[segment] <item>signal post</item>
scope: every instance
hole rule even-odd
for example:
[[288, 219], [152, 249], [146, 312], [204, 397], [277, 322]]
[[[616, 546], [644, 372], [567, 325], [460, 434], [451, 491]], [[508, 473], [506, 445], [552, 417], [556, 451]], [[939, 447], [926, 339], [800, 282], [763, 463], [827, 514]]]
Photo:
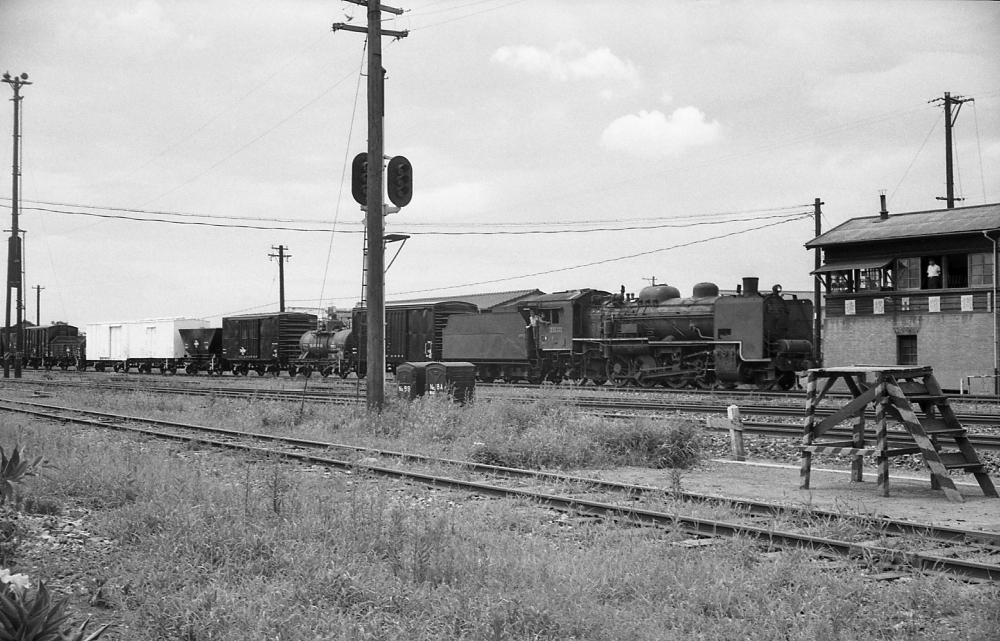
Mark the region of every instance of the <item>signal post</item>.
[[[344, 23], [332, 24], [333, 31], [342, 30], [366, 33], [368, 38], [368, 145], [367, 158], [372, 162], [355, 161], [352, 170], [366, 164], [365, 181], [366, 230], [368, 239], [366, 296], [367, 304], [367, 406], [370, 411], [380, 411], [384, 403], [385, 378], [384, 271], [383, 173], [382, 169], [383, 147], [384, 71], [382, 64], [381, 39], [383, 35], [399, 38], [408, 36], [408, 31], [390, 31], [381, 29], [381, 12], [386, 11], [398, 15], [404, 12], [400, 9], [381, 5], [379, 0], [345, 0], [352, 3], [367, 7], [368, 29]], [[352, 171], [353, 187], [358, 185], [361, 177]]]

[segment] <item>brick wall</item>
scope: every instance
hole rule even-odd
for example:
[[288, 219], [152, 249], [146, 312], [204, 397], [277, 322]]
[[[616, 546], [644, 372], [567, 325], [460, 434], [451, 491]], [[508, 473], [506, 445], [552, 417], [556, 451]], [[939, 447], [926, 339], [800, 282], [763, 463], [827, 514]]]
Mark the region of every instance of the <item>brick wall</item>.
[[[824, 367], [863, 365], [897, 365], [897, 335], [916, 335], [919, 364], [933, 367], [936, 378], [945, 389], [960, 389], [960, 381], [964, 376], [992, 374], [994, 365], [993, 313], [962, 313], [956, 314], [926, 313], [901, 316], [849, 316], [826, 318], [823, 327]], [[973, 384], [973, 389], [978, 392], [985, 384], [981, 380]], [[992, 381], [988, 382], [984, 391], [992, 391]]]

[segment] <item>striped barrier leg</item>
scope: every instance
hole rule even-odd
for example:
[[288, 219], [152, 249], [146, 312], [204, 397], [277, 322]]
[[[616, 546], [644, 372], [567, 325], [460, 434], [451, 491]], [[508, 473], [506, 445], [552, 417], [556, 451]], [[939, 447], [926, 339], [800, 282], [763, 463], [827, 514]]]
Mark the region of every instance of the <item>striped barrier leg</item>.
[[875, 399], [876, 409], [875, 419], [876, 423], [876, 443], [878, 467], [878, 495], [885, 497], [889, 497], [889, 458], [887, 454], [888, 449], [886, 415], [885, 405], [888, 401], [886, 390], [885, 372], [880, 372], [877, 377], [877, 390]]
[[[863, 408], [858, 414], [854, 425], [853, 444], [856, 449], [863, 450], [865, 446], [865, 439], [864, 435], [865, 425], [865, 409]], [[853, 482], [863, 482], [863, 472], [864, 458], [862, 454], [854, 456], [852, 460], [852, 473], [851, 478]]]
[[[815, 422], [816, 380], [816, 372], [810, 371], [807, 379], [806, 398], [806, 407], [802, 445], [806, 447], [812, 445]], [[804, 449], [801, 451], [800, 478], [800, 489], [809, 489], [811, 470], [811, 452]]]

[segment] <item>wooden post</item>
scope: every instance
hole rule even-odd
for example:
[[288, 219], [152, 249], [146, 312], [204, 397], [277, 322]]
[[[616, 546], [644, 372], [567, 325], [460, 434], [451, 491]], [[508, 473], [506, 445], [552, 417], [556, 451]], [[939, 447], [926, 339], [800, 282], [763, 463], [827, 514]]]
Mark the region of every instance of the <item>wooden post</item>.
[[738, 406], [731, 404], [728, 408], [728, 416], [730, 423], [729, 429], [730, 433], [732, 451], [735, 461], [746, 461], [743, 438], [743, 427]]

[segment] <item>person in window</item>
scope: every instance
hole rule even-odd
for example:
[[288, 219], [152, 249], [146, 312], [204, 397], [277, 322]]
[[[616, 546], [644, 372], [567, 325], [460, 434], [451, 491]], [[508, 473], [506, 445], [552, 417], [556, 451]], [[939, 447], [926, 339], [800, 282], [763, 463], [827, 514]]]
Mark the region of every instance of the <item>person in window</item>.
[[933, 259], [928, 261], [927, 274], [927, 289], [937, 289], [941, 288], [941, 268]]
[[550, 325], [549, 321], [544, 320], [541, 316], [536, 313], [532, 313], [530, 317], [530, 322], [529, 327], [536, 331], [540, 324]]

